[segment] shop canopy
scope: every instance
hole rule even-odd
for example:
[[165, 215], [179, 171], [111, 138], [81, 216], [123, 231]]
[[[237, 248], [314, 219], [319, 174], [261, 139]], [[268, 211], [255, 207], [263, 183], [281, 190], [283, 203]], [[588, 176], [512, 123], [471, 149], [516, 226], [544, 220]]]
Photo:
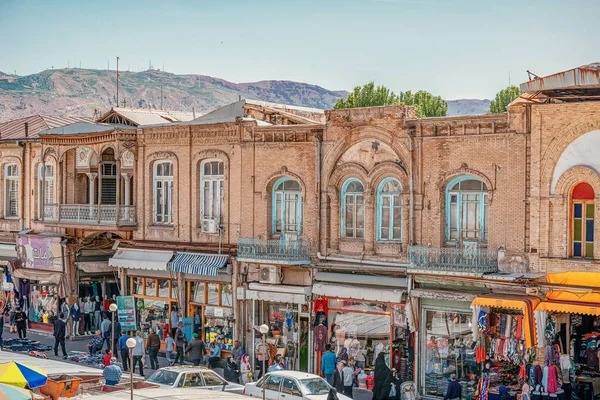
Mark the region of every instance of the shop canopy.
[[398, 303], [402, 303], [402, 298], [405, 290], [400, 289], [393, 289], [374, 287], [370, 287], [346, 285], [317, 282], [313, 286], [312, 290], [313, 294], [321, 295], [326, 297], [341, 298], [372, 301], [375, 302]]
[[525, 342], [526, 348], [530, 348], [534, 346], [535, 342], [534, 336], [535, 332], [535, 325], [533, 316], [533, 312], [540, 303], [540, 298], [529, 296], [521, 296], [497, 294], [480, 295], [472, 301], [471, 306], [485, 306], [495, 308], [501, 308], [519, 310], [523, 312], [524, 318], [524, 324]]
[[226, 266], [229, 257], [228, 255], [212, 254], [206, 254], [190, 252], [177, 252], [174, 258], [169, 264], [170, 269], [175, 272], [181, 272], [189, 274], [212, 276], [217, 276], [220, 269]]
[[17, 256], [17, 253], [15, 248], [15, 244], [0, 244], [0, 260], [5, 261], [16, 260]]
[[167, 271], [167, 265], [173, 257], [173, 251], [140, 249], [132, 248], [119, 248], [113, 257], [109, 261], [109, 265], [113, 267], [119, 267], [129, 269], [136, 269], [160, 271]]
[[546, 274], [546, 281], [551, 284], [556, 285], [562, 285], [567, 286], [559, 289], [552, 289], [546, 295], [546, 300], [539, 304], [536, 311], [542, 311], [566, 313], [573, 313], [600, 316], [600, 293], [594, 292], [592, 288], [600, 288], [600, 273], [596, 272], [574, 272], [569, 272], [550, 274]]

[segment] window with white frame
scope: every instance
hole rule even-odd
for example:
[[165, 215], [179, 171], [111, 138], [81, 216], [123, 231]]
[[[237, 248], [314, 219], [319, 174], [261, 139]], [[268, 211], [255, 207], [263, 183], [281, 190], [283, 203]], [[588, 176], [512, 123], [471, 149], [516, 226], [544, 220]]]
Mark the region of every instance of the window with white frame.
[[342, 194], [341, 198], [342, 202], [341, 213], [341, 236], [344, 238], [354, 238], [363, 239], [365, 227], [365, 206], [364, 187], [361, 181], [355, 178], [350, 178], [342, 185]]
[[19, 205], [19, 168], [17, 164], [7, 164], [4, 171], [5, 185], [5, 217], [10, 218], [18, 217]]
[[217, 232], [223, 214], [224, 188], [224, 163], [220, 160], [207, 160], [202, 162], [200, 166], [201, 176], [200, 182], [201, 194], [201, 231], [209, 233], [213, 233]]
[[284, 177], [277, 180], [273, 186], [272, 209], [272, 231], [274, 235], [289, 235], [296, 236], [301, 234], [302, 220], [302, 197], [300, 184], [295, 180], [289, 177]]
[[161, 224], [172, 224], [172, 203], [173, 181], [173, 165], [171, 161], [159, 161], [154, 164], [153, 182], [154, 198], [154, 223]]
[[402, 189], [399, 181], [394, 178], [386, 178], [380, 183], [377, 194], [377, 205], [378, 209], [377, 216], [378, 216], [377, 223], [378, 228], [377, 239], [382, 241], [393, 240], [401, 240], [401, 217], [402, 211], [400, 195]]
[[45, 205], [55, 204], [55, 169], [53, 164], [49, 163], [39, 164], [38, 175], [39, 189], [38, 187], [39, 199], [39, 216], [43, 215]]
[[452, 180], [448, 185], [446, 191], [446, 238], [448, 242], [459, 244], [466, 242], [470, 242], [487, 243], [487, 237], [488, 190], [484, 182], [472, 176], [462, 176]]

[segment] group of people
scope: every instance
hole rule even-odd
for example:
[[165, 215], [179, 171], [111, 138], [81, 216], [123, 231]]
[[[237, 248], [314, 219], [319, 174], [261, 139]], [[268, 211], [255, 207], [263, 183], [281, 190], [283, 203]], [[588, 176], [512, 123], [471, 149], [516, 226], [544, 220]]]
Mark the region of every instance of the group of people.
[[400, 385], [402, 382], [399, 375], [399, 371], [389, 368], [385, 360], [385, 355], [383, 352], [379, 353], [375, 361], [374, 370], [369, 375], [363, 374], [363, 371], [357, 363], [354, 357], [348, 356], [347, 352], [341, 351], [337, 357], [331, 346], [327, 343], [326, 350], [321, 357], [321, 372], [327, 381], [338, 393], [342, 393], [346, 396], [352, 398], [353, 396], [353, 388], [357, 387], [361, 387], [360, 381], [361, 375], [365, 379], [364, 383], [365, 389], [372, 390], [373, 394], [373, 400], [400, 400]]

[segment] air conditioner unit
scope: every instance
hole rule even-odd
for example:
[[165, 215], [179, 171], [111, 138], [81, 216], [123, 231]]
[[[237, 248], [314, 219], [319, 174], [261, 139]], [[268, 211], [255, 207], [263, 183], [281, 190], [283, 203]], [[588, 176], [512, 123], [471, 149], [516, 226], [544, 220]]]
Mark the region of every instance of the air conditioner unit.
[[217, 231], [217, 225], [215, 220], [202, 220], [201, 223], [201, 231], [207, 233], [216, 233]]
[[259, 283], [281, 284], [281, 274], [279, 266], [260, 266]]

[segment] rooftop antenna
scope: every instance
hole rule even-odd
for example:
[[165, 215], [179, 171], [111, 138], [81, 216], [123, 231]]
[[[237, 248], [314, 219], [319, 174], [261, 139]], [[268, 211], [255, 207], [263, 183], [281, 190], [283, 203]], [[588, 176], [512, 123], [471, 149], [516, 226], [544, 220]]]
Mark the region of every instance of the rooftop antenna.
[[119, 63], [119, 58], [117, 55], [116, 60], [116, 100], [117, 108], [119, 105]]
[[540, 79], [542, 78], [529, 70], [527, 70], [525, 71], [529, 74], [528, 75], [529, 80]]

